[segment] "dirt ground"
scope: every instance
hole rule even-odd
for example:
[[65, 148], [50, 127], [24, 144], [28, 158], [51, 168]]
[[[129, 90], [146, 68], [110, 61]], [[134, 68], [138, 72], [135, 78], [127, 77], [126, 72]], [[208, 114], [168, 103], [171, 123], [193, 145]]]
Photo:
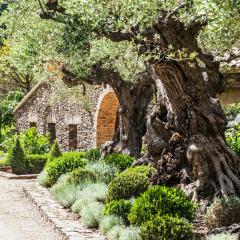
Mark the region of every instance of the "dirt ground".
[[8, 180], [0, 177], [0, 240], [58, 240], [62, 239], [58, 234], [54, 232], [53, 228], [48, 224], [50, 223], [45, 223], [43, 219], [38, 212], [32, 203], [27, 199], [23, 195], [21, 191], [21, 185], [24, 184], [23, 180]]

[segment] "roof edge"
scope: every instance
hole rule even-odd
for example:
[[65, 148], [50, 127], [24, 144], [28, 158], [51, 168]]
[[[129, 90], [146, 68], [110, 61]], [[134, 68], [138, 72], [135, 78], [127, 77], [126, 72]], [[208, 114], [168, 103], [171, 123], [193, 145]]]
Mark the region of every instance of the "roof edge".
[[28, 101], [41, 86], [46, 85], [50, 85], [46, 82], [44, 81], [40, 81], [42, 82], [39, 82], [29, 91], [17, 105], [14, 109], [13, 112], [14, 114]]

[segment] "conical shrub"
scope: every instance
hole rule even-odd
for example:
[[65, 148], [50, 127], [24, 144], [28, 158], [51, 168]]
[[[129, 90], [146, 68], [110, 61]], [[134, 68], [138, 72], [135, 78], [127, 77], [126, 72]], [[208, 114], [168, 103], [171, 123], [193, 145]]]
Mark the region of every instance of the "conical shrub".
[[49, 156], [49, 161], [52, 161], [54, 159], [62, 156], [62, 152], [60, 148], [59, 144], [57, 140], [55, 140], [54, 143], [51, 148]]
[[10, 150], [8, 154], [8, 161], [12, 168], [14, 174], [27, 174], [30, 169], [30, 165], [26, 157], [23, 149], [20, 142], [19, 138], [17, 138], [14, 145], [13, 146]]

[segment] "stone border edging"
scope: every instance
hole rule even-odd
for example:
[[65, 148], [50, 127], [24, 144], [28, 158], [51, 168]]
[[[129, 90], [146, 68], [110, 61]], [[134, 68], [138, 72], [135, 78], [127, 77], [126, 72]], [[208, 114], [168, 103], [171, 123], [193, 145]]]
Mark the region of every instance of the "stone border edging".
[[78, 215], [73, 213], [69, 210], [65, 209], [58, 203], [52, 199], [51, 195], [48, 190], [42, 187], [35, 181], [30, 183], [26, 183], [23, 187], [23, 192], [31, 201], [37, 208], [41, 215], [46, 220], [52, 224], [56, 230], [60, 233], [64, 240], [106, 240], [106, 238], [96, 231], [87, 228], [77, 220]]
[[38, 175], [39, 174], [34, 174], [22, 175], [18, 175], [10, 173], [0, 171], [0, 177], [3, 177], [9, 179], [36, 179]]

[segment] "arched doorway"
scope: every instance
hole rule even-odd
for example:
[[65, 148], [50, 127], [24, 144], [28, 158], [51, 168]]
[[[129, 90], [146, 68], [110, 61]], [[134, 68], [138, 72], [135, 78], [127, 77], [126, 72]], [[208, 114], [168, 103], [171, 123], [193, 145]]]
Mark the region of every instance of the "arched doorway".
[[107, 141], [109, 141], [113, 140], [115, 134], [117, 118], [117, 114], [119, 107], [119, 102], [114, 92], [113, 91], [109, 91], [105, 93], [100, 97], [97, 113], [96, 126], [96, 147], [99, 147]]

